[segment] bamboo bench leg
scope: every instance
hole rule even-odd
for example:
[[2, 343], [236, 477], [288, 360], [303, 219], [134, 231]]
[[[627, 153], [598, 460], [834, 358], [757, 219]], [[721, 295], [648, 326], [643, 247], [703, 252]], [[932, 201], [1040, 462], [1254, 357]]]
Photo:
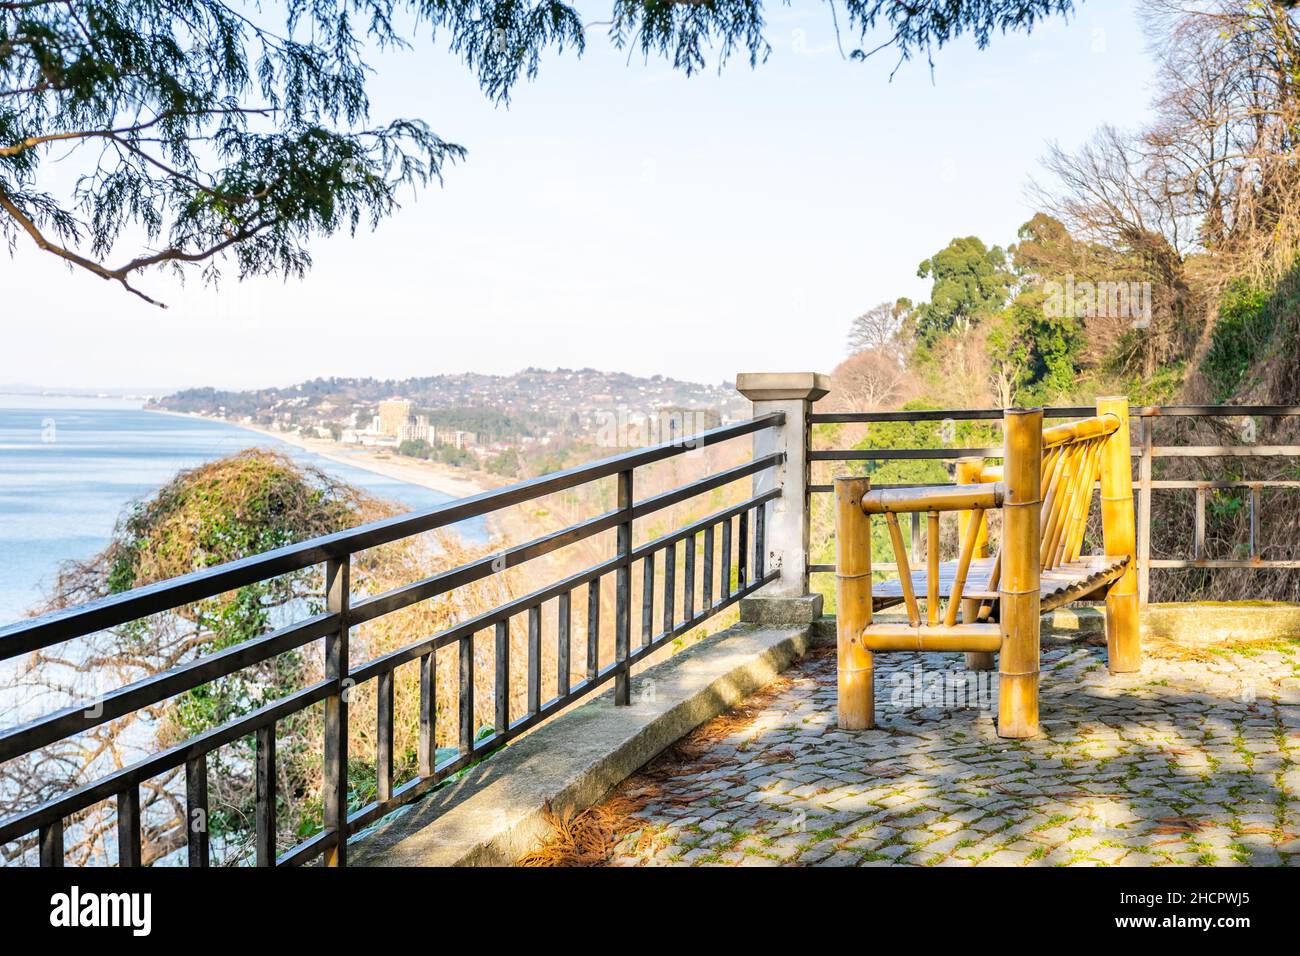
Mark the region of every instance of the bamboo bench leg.
[[1007, 738], [1027, 738], [1037, 734], [1039, 727], [1038, 696], [1039, 687], [1040, 567], [1040, 492], [1042, 409], [1007, 411], [1004, 421], [1006, 450], [1003, 519], [1002, 572], [1000, 586], [1000, 625], [1003, 645], [999, 657], [999, 706], [998, 735]]
[[[965, 659], [967, 669], [979, 671], [991, 671], [995, 669], [997, 655], [992, 652], [966, 652]], [[962, 603], [962, 623], [976, 623], [980, 604], [979, 599], [965, 599]]]
[[837, 588], [838, 707], [839, 727], [848, 730], [874, 728], [873, 654], [862, 645], [862, 629], [872, 621], [870, 518], [862, 511], [861, 502], [871, 485], [868, 478], [836, 478]]
[[1106, 593], [1106, 629], [1109, 672], [1113, 674], [1139, 671], [1141, 664], [1139, 609], [1135, 547], [1135, 520], [1133, 507], [1128, 408], [1127, 398], [1099, 398], [1098, 415], [1112, 414], [1119, 418], [1120, 426], [1107, 440], [1102, 450], [1101, 491], [1104, 549], [1108, 556], [1128, 555], [1129, 561], [1122, 576], [1112, 583]]

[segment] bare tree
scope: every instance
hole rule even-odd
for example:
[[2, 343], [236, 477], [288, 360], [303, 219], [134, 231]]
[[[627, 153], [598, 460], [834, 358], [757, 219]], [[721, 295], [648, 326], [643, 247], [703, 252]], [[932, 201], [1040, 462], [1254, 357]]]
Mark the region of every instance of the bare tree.
[[832, 392], [841, 408], [852, 410], [872, 410], [899, 403], [906, 391], [909, 376], [896, 356], [880, 350], [873, 349], [855, 352], [837, 366], [832, 373], [833, 387]]
[[886, 352], [898, 352], [903, 344], [905, 320], [910, 310], [907, 300], [901, 299], [893, 303], [882, 302], [855, 318], [851, 324], [848, 339], [848, 349], [851, 354], [871, 350]]

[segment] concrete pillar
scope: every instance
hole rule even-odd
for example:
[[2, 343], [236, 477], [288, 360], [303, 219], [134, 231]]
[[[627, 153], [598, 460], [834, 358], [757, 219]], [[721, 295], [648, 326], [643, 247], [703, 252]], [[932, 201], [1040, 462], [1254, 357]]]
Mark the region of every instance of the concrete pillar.
[[780, 570], [780, 577], [760, 591], [759, 595], [742, 602], [742, 619], [762, 623], [797, 623], [776, 618], [813, 619], [821, 614], [820, 595], [810, 596], [808, 576], [809, 528], [808, 502], [809, 466], [806, 457], [809, 439], [808, 417], [815, 402], [830, 392], [829, 377], [820, 373], [806, 372], [798, 373], [740, 373], [735, 387], [753, 403], [753, 416], [785, 412], [785, 423], [776, 429], [766, 429], [754, 435], [753, 453], [756, 457], [783, 450], [787, 454], [783, 465], [754, 475], [752, 492], [757, 495], [776, 487], [782, 488], [782, 497], [766, 505], [766, 567]]

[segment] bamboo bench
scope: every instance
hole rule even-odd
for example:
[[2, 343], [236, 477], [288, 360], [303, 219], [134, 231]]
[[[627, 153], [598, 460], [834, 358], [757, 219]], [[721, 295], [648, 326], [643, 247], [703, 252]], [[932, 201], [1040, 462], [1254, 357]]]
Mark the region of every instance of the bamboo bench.
[[[1108, 669], [1116, 674], [1140, 668], [1134, 520], [1127, 399], [1100, 398], [1095, 417], [1043, 429], [1041, 409], [1005, 411], [1003, 465], [995, 466], [975, 457], [958, 460], [954, 485], [871, 490], [869, 478], [836, 477], [838, 684], [840, 726], [849, 730], [874, 727], [873, 654], [897, 650], [966, 652], [968, 667], [991, 670], [995, 654], [999, 671], [998, 734], [1022, 739], [1038, 732], [1040, 614], [1077, 600], [1105, 595]], [[883, 515], [898, 569], [896, 578], [872, 583], [871, 516]], [[926, 568], [911, 570], [897, 515], [920, 512], [928, 515]], [[1081, 555], [1094, 488], [1099, 480], [1104, 554]], [[939, 515], [958, 512], [960, 554], [955, 561], [939, 561]], [[996, 554], [988, 556], [987, 513], [996, 508], [1002, 512], [1001, 544]], [[873, 611], [900, 604], [906, 608], [907, 622], [873, 622]]]

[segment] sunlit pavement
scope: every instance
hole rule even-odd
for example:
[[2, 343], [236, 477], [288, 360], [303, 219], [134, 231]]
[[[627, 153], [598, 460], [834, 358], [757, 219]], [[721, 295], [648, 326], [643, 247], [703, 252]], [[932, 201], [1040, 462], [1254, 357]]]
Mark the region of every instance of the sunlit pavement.
[[[1300, 659], [1294, 648], [1215, 654], [1207, 661], [1148, 658], [1140, 675], [1108, 676], [1104, 647], [1078, 645], [1043, 649], [1041, 738], [1020, 742], [1001, 740], [981, 703], [996, 702], [996, 674], [961, 691], [961, 707], [953, 703], [965, 669], [960, 655], [896, 654], [877, 656], [878, 730], [842, 733], [835, 725], [835, 655], [821, 650], [794, 668], [749, 725], [689, 751], [689, 759], [633, 776], [619, 792], [633, 801], [638, 829], [617, 844], [613, 865], [1119, 865], [1300, 865]], [[940, 684], [948, 688], [948, 705], [939, 705]]]

